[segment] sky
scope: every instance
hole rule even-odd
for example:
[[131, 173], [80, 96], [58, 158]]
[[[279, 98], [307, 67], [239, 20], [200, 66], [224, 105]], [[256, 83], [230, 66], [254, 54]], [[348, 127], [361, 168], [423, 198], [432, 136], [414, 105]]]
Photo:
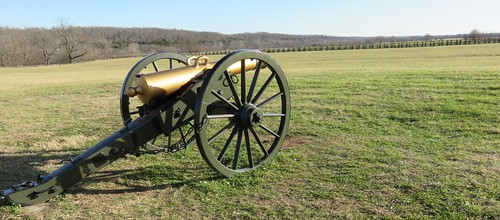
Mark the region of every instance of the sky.
[[248, 1], [226, 0], [201, 1], [195, 0], [182, 1], [156, 0], [132, 1], [128, 0], [0, 0], [0, 26], [21, 28], [36, 27], [51, 28], [64, 21], [73, 26], [139, 27], [151, 27], [216, 32], [227, 34], [251, 32], [261, 32], [308, 35], [351, 36], [397, 36], [463, 34], [475, 29], [485, 33], [500, 33], [500, 0], [382, 0], [252, 0]]

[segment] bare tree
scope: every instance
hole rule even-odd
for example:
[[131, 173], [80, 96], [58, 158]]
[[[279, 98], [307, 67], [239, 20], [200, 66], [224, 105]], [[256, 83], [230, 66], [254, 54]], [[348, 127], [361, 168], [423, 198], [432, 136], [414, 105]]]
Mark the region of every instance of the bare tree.
[[432, 39], [432, 35], [428, 33], [427, 33], [423, 36], [423, 40], [426, 41], [428, 41]]
[[193, 53], [198, 52], [198, 49], [195, 40], [195, 36], [191, 35], [184, 35], [186, 36], [182, 36], [182, 40], [180, 41], [180, 45], [177, 45], [181, 48], [186, 52], [189, 53]]
[[9, 68], [10, 67], [17, 67], [18, 65], [18, 52], [17, 37], [18, 39], [17, 32], [19, 30], [15, 29], [13, 29], [9, 31], [10, 45], [8, 48], [6, 56]]
[[46, 31], [40, 31], [36, 33], [36, 35], [33, 40], [33, 44], [38, 48], [41, 54], [41, 56], [45, 65], [49, 65], [51, 59], [56, 53], [58, 49], [58, 47], [57, 38], [53, 37], [51, 33], [51, 29]]
[[480, 39], [483, 35], [483, 33], [477, 29], [472, 29], [474, 30], [471, 30], [467, 37], [471, 39], [476, 40]]
[[0, 37], [0, 65], [1, 67], [5, 67], [5, 59], [7, 58], [8, 50], [7, 43], [4, 39], [3, 41], [3, 37]]
[[78, 36], [74, 28], [73, 27], [68, 25], [66, 21], [61, 21], [58, 28], [57, 29], [58, 36], [61, 42], [61, 45], [65, 51], [68, 61], [68, 63], [72, 63], [74, 59], [80, 58], [81, 57], [85, 55], [86, 53], [87, 52], [82, 49], [84, 43], [83, 39]]
[[7, 56], [8, 51], [7, 48], [4, 47], [0, 47], [0, 65], [1, 67], [5, 67], [5, 59]]
[[33, 49], [32, 46], [30, 38], [32, 37], [32, 36], [29, 31], [26, 30], [24, 31], [26, 34], [21, 33], [16, 39], [16, 44], [18, 45], [19, 51], [19, 57], [22, 62], [23, 67], [24, 66], [28, 66], [32, 64]]

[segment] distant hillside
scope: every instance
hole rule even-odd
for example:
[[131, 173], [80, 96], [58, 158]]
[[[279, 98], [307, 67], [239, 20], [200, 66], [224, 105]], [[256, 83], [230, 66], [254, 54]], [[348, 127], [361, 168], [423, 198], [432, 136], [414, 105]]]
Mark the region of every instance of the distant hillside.
[[[274, 48], [297, 47], [326, 46], [375, 43], [450, 38], [460, 38], [468, 36], [464, 34], [440, 36], [422, 35], [424, 36], [388, 37], [379, 36], [375, 37], [343, 37], [316, 35], [293, 35], [269, 33], [257, 33], [225, 34], [210, 32], [202, 32], [172, 29], [148, 28], [85, 27], [76, 27], [63, 24], [50, 29], [38, 28], [18, 28], [0, 27], [0, 66], [7, 67], [38, 65], [44, 65], [120, 57], [144, 55], [160, 51], [168, 51], [182, 53], [195, 53], [205, 51], [218, 51], [233, 50], [243, 48]], [[480, 34], [489, 37], [500, 37], [500, 34]]]

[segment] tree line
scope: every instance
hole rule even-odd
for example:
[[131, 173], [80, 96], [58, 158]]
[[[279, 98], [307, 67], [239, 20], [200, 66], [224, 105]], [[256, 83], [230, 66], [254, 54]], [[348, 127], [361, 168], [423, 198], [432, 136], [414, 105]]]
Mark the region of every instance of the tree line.
[[0, 27], [0, 67], [10, 67], [59, 64], [122, 57], [140, 56], [161, 51], [167, 51], [188, 54], [196, 54], [209, 51], [228, 51], [243, 48], [257, 49], [276, 48], [315, 48], [338, 47], [348, 45], [411, 41], [428, 41], [432, 39], [466, 37], [500, 37], [500, 34], [483, 34], [476, 30], [464, 35], [433, 36], [429, 35], [404, 37], [343, 37], [316, 35], [294, 35], [267, 33], [262, 32], [258, 33], [224, 34], [213, 32], [202, 32], [172, 29], [148, 28], [87, 27], [75, 27], [63, 22], [53, 28], [22, 28]]

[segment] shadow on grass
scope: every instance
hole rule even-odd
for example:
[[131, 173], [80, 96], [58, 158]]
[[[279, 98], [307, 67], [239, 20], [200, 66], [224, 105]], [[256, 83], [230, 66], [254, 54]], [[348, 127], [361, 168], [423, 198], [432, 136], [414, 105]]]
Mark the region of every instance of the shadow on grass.
[[[167, 188], [177, 188], [202, 181], [210, 181], [225, 178], [210, 170], [208, 166], [203, 167], [195, 165], [177, 164], [174, 166], [164, 162], [162, 163], [133, 169], [111, 170], [101, 170], [91, 175], [87, 178], [66, 190], [66, 193], [97, 194], [117, 194], [135, 192], [143, 192], [153, 190], [159, 190]], [[78, 155], [82, 150], [76, 149], [71, 151], [65, 150], [56, 150], [50, 151], [22, 153], [16, 152], [0, 152], [0, 190], [7, 189], [13, 185], [35, 180], [38, 174], [46, 174], [48, 173], [38, 168], [52, 162], [57, 166], [52, 172], [63, 165], [58, 162], [69, 155]], [[88, 184], [103, 183], [107, 182], [117, 185], [124, 186], [125, 189], [88, 189], [84, 187]]]
[[35, 180], [38, 174], [46, 174], [46, 172], [37, 168], [51, 163], [58, 166], [63, 166], [58, 162], [69, 155], [76, 155], [82, 151], [79, 149], [70, 150], [64, 149], [66, 150], [57, 150], [33, 152], [0, 152], [0, 189], [4, 189], [16, 184], [26, 181], [30, 181]]
[[[106, 171], [98, 172], [85, 180], [86, 184], [91, 183], [108, 182], [125, 187], [120, 189], [88, 189], [84, 186], [80, 187], [73, 187], [67, 192], [74, 194], [78, 193], [83, 194], [119, 194], [126, 193], [143, 192], [156, 190], [160, 190], [168, 188], [178, 188], [204, 181], [211, 181], [225, 178], [206, 167], [182, 168], [180, 167], [163, 164], [161, 165], [155, 165], [134, 169], [127, 169], [111, 171]], [[147, 181], [147, 185], [143, 183]]]

